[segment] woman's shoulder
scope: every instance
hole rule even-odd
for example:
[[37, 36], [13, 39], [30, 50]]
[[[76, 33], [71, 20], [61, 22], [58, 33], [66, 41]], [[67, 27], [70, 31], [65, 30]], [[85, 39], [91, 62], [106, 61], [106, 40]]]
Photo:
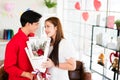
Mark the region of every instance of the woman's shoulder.
[[59, 42], [62, 43], [68, 43], [68, 40], [64, 38]]
[[72, 42], [69, 40], [65, 38], [63, 38], [60, 42], [61, 45], [70, 45]]

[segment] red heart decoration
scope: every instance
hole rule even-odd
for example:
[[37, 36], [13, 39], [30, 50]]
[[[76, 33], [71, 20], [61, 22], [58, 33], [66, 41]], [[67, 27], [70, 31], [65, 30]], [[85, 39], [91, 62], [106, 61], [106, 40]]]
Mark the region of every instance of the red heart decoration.
[[80, 10], [80, 6], [79, 2], [76, 2], [75, 5], [75, 9]]
[[99, 8], [101, 7], [101, 2], [97, 0], [94, 0], [94, 6], [97, 12], [98, 10], [99, 12]]
[[83, 18], [86, 22], [88, 20], [89, 14], [88, 12], [83, 12], [82, 15]]

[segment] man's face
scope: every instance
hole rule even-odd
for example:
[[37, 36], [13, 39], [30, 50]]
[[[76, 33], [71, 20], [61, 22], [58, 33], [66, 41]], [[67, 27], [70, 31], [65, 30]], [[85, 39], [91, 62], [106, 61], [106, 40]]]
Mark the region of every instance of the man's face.
[[37, 29], [38, 29], [40, 25], [39, 26], [39, 22], [35, 22], [31, 24], [30, 27], [30, 31], [31, 33], [35, 33]]

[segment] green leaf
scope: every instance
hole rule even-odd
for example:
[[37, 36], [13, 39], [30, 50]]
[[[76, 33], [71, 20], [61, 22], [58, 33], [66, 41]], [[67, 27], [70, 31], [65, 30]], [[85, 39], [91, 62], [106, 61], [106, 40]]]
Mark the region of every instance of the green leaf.
[[45, 5], [49, 8], [51, 8], [56, 7], [57, 3], [55, 2], [51, 2], [51, 0], [43, 0], [45, 1]]

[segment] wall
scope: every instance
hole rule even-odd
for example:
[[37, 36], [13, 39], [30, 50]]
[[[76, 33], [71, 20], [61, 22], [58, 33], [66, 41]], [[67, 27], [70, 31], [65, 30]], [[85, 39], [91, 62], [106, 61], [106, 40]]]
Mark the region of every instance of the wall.
[[44, 23], [44, 21], [43, 21], [46, 17], [51, 16], [57, 14], [53, 12], [57, 11], [54, 9], [56, 8], [52, 9], [49, 9], [45, 6], [44, 1], [45, 0], [29, 0], [31, 1], [25, 0], [20, 1], [22, 0], [0, 0], [0, 27], [1, 31], [3, 29], [7, 29], [11, 28], [14, 29], [15, 33], [16, 33], [19, 27], [21, 27], [20, 21], [19, 21], [21, 14], [25, 11], [29, 9], [31, 9], [43, 15], [43, 17], [41, 21], [41, 25], [45, 24]]
[[[41, 21], [41, 26], [44, 27], [44, 19], [50, 16], [54, 15], [60, 17], [61, 21], [62, 21], [65, 34], [65, 37], [68, 38], [73, 41], [77, 51], [79, 51], [80, 55], [79, 57], [81, 58], [82, 54], [86, 56], [89, 60], [91, 47], [91, 33], [92, 25], [97, 25], [106, 26], [107, 22], [108, 22], [107, 17], [109, 16], [113, 16], [115, 22], [115, 20], [120, 18], [120, 11], [119, 7], [120, 7], [119, 3], [120, 1], [118, 0], [57, 0], [58, 4], [57, 9], [48, 10], [43, 1], [45, 0], [30, 0], [28, 3], [28, 0], [0, 0], [0, 30], [4, 29], [13, 28], [16, 33], [19, 27], [20, 27], [19, 18], [23, 11], [27, 10], [28, 9], [32, 9], [42, 14], [43, 15], [43, 19]], [[13, 5], [12, 10], [7, 10], [4, 8], [6, 5], [6, 3], [9, 3]], [[89, 67], [89, 63], [87, 60], [88, 65]], [[116, 25], [112, 26], [115, 27], [115, 26]], [[85, 16], [87, 15], [88, 17]]]
[[[64, 29], [67, 38], [71, 39], [74, 44], [76, 48], [79, 52], [80, 56], [80, 59], [85, 63], [86, 67], [90, 68], [91, 46], [91, 37], [92, 29], [92, 25], [99, 25], [104, 27], [108, 27], [116, 28], [115, 24], [114, 23], [115, 20], [120, 19], [120, 8], [119, 10], [120, 4], [119, 6], [120, 1], [118, 0], [63, 0], [64, 2], [63, 16], [64, 24]], [[99, 79], [99, 80], [102, 80], [100, 76]], [[97, 78], [94, 80], [97, 80], [98, 79], [98, 75]], [[95, 56], [96, 58], [99, 56]], [[109, 26], [108, 24], [109, 22]]]
[[[40, 20], [40, 24], [41, 26], [38, 30], [36, 34], [39, 36], [45, 32], [43, 32], [44, 28], [44, 20], [49, 17], [52, 16], [57, 16], [57, 7], [61, 5], [59, 5], [55, 8], [48, 9], [45, 5], [44, 2], [44, 0], [29, 0], [31, 1], [25, 0], [0, 0], [0, 56], [0, 60], [4, 59], [5, 47], [5, 46], [8, 41], [5, 41], [1, 40], [2, 37], [3, 39], [3, 30], [6, 29], [13, 29], [15, 34], [21, 26], [20, 21], [20, 17], [23, 12], [29, 9], [33, 10], [43, 15], [42, 19]], [[58, 18], [60, 16], [61, 16], [59, 12]], [[55, 1], [57, 0], [53, 0], [51, 1]]]

